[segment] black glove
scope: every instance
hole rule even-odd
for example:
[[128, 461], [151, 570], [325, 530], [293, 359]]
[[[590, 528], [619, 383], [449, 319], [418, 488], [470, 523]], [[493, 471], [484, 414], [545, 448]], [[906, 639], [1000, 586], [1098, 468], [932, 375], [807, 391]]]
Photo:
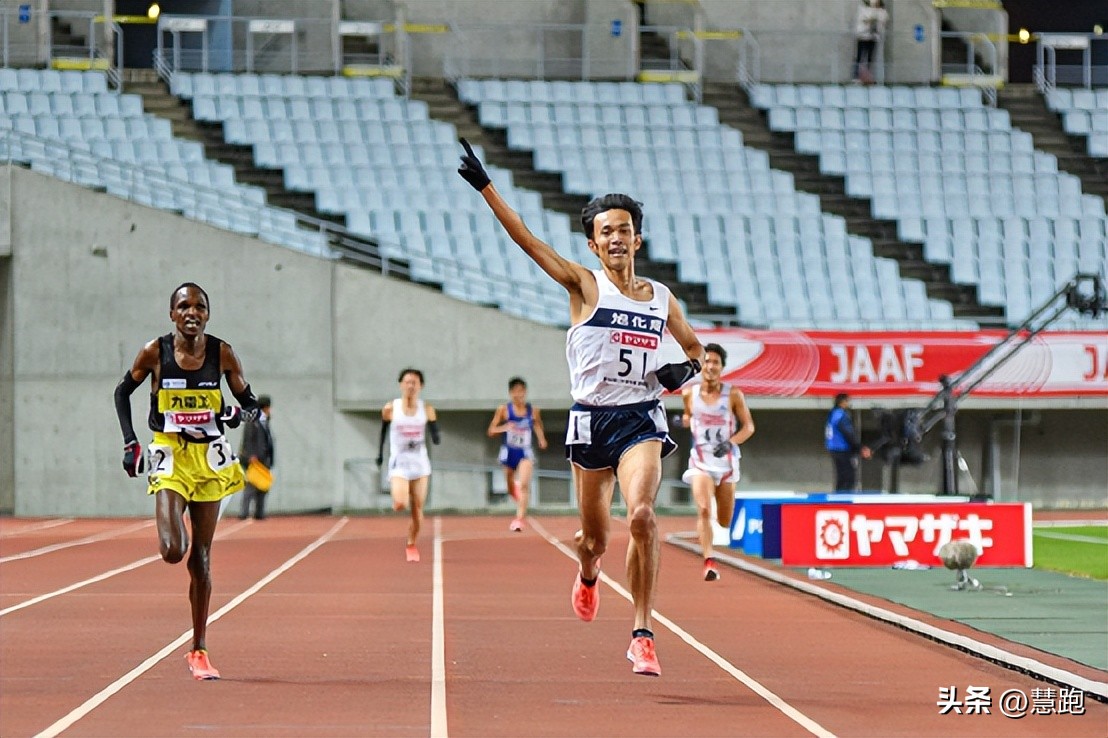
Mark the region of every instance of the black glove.
[[722, 458], [730, 453], [731, 447], [730, 439], [725, 441], [721, 441], [713, 447], [713, 455], [717, 458]]
[[666, 364], [656, 370], [655, 374], [659, 383], [669, 391], [675, 391], [701, 371], [701, 362], [694, 359], [686, 362]]
[[251, 422], [256, 421], [260, 411], [257, 407], [249, 408], [244, 408], [237, 406], [224, 406], [221, 412], [220, 419], [224, 426], [232, 429], [236, 428], [243, 422]]
[[123, 462], [123, 467], [129, 477], [135, 477], [141, 474], [145, 471], [145, 457], [142, 445], [136, 439], [125, 444], [124, 449]]
[[461, 157], [461, 165], [457, 171], [467, 182], [479, 192], [485, 189], [491, 182], [489, 177], [480, 161], [476, 156], [470, 144], [464, 137], [459, 140], [467, 154]]

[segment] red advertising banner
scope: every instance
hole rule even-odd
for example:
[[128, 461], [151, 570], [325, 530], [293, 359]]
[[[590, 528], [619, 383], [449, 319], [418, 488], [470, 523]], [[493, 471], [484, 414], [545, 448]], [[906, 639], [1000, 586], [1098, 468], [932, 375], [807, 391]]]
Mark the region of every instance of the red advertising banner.
[[[848, 332], [756, 331], [737, 329], [707, 329], [696, 331], [703, 343], [718, 342], [729, 354], [723, 380], [735, 384], [752, 396], [831, 396], [844, 391], [856, 396], [933, 396], [938, 392], [940, 375], [958, 376], [1008, 335], [1004, 332]], [[973, 391], [975, 396], [1002, 397], [1075, 397], [1108, 396], [1108, 331], [1042, 333], [1034, 338]], [[670, 350], [677, 348], [669, 337]]]
[[936, 553], [947, 541], [966, 538], [980, 551], [976, 566], [1032, 566], [1031, 533], [1031, 507], [1029, 503], [986, 503], [856, 504], [783, 504], [781, 511], [782, 563], [787, 566], [889, 566], [898, 561], [911, 559], [924, 564], [943, 566]]

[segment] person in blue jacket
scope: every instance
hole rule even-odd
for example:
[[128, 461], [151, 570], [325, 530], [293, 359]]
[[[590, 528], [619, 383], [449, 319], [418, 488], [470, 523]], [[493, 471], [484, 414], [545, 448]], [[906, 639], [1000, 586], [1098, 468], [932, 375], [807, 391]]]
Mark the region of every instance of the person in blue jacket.
[[871, 458], [871, 450], [862, 444], [852, 422], [850, 411], [850, 396], [846, 393], [838, 393], [835, 398], [833, 408], [828, 416], [825, 428], [825, 447], [831, 454], [834, 470], [834, 492], [853, 492], [857, 486], [859, 459], [859, 454], [866, 459]]

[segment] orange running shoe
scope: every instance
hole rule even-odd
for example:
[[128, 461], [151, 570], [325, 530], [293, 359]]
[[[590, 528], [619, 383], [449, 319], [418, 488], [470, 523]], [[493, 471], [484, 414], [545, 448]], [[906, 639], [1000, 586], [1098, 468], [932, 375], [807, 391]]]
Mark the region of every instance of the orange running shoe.
[[715, 564], [714, 560], [710, 559], [705, 560], [704, 573], [704, 580], [709, 582], [718, 580], [720, 578], [720, 574]]
[[513, 532], [522, 532], [524, 528], [523, 522], [521, 518], [514, 518], [510, 524], [509, 530]]
[[199, 680], [216, 680], [220, 679], [220, 673], [210, 663], [207, 651], [202, 649], [192, 651], [185, 655], [188, 668], [194, 679]]
[[420, 554], [418, 548], [414, 545], [406, 545], [406, 562], [417, 563], [420, 561]]
[[599, 580], [590, 587], [583, 583], [580, 570], [572, 587], [571, 601], [574, 612], [581, 620], [589, 622], [595, 619], [599, 606]]
[[648, 676], [660, 676], [660, 666], [656, 655], [654, 642], [653, 638], [642, 636], [632, 638], [626, 654], [627, 659], [633, 663], [633, 673]]

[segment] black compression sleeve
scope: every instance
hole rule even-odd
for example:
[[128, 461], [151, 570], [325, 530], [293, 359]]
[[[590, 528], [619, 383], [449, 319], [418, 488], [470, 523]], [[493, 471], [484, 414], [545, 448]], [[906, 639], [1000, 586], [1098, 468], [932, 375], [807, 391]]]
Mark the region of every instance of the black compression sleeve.
[[240, 406], [245, 410], [251, 410], [257, 406], [257, 400], [249, 384], [248, 383], [240, 393], [232, 393]]
[[428, 426], [432, 442], [437, 446], [440, 442], [441, 438], [439, 429], [437, 425], [437, 421], [429, 421]]
[[118, 384], [114, 392], [114, 399], [117, 415], [125, 443], [135, 442], [137, 438], [132, 423], [130, 397], [134, 390], [138, 388], [141, 383], [134, 380], [129, 369]]
[[383, 458], [383, 449], [390, 425], [390, 421], [386, 420], [382, 420], [381, 430], [379, 440], [378, 458]]

